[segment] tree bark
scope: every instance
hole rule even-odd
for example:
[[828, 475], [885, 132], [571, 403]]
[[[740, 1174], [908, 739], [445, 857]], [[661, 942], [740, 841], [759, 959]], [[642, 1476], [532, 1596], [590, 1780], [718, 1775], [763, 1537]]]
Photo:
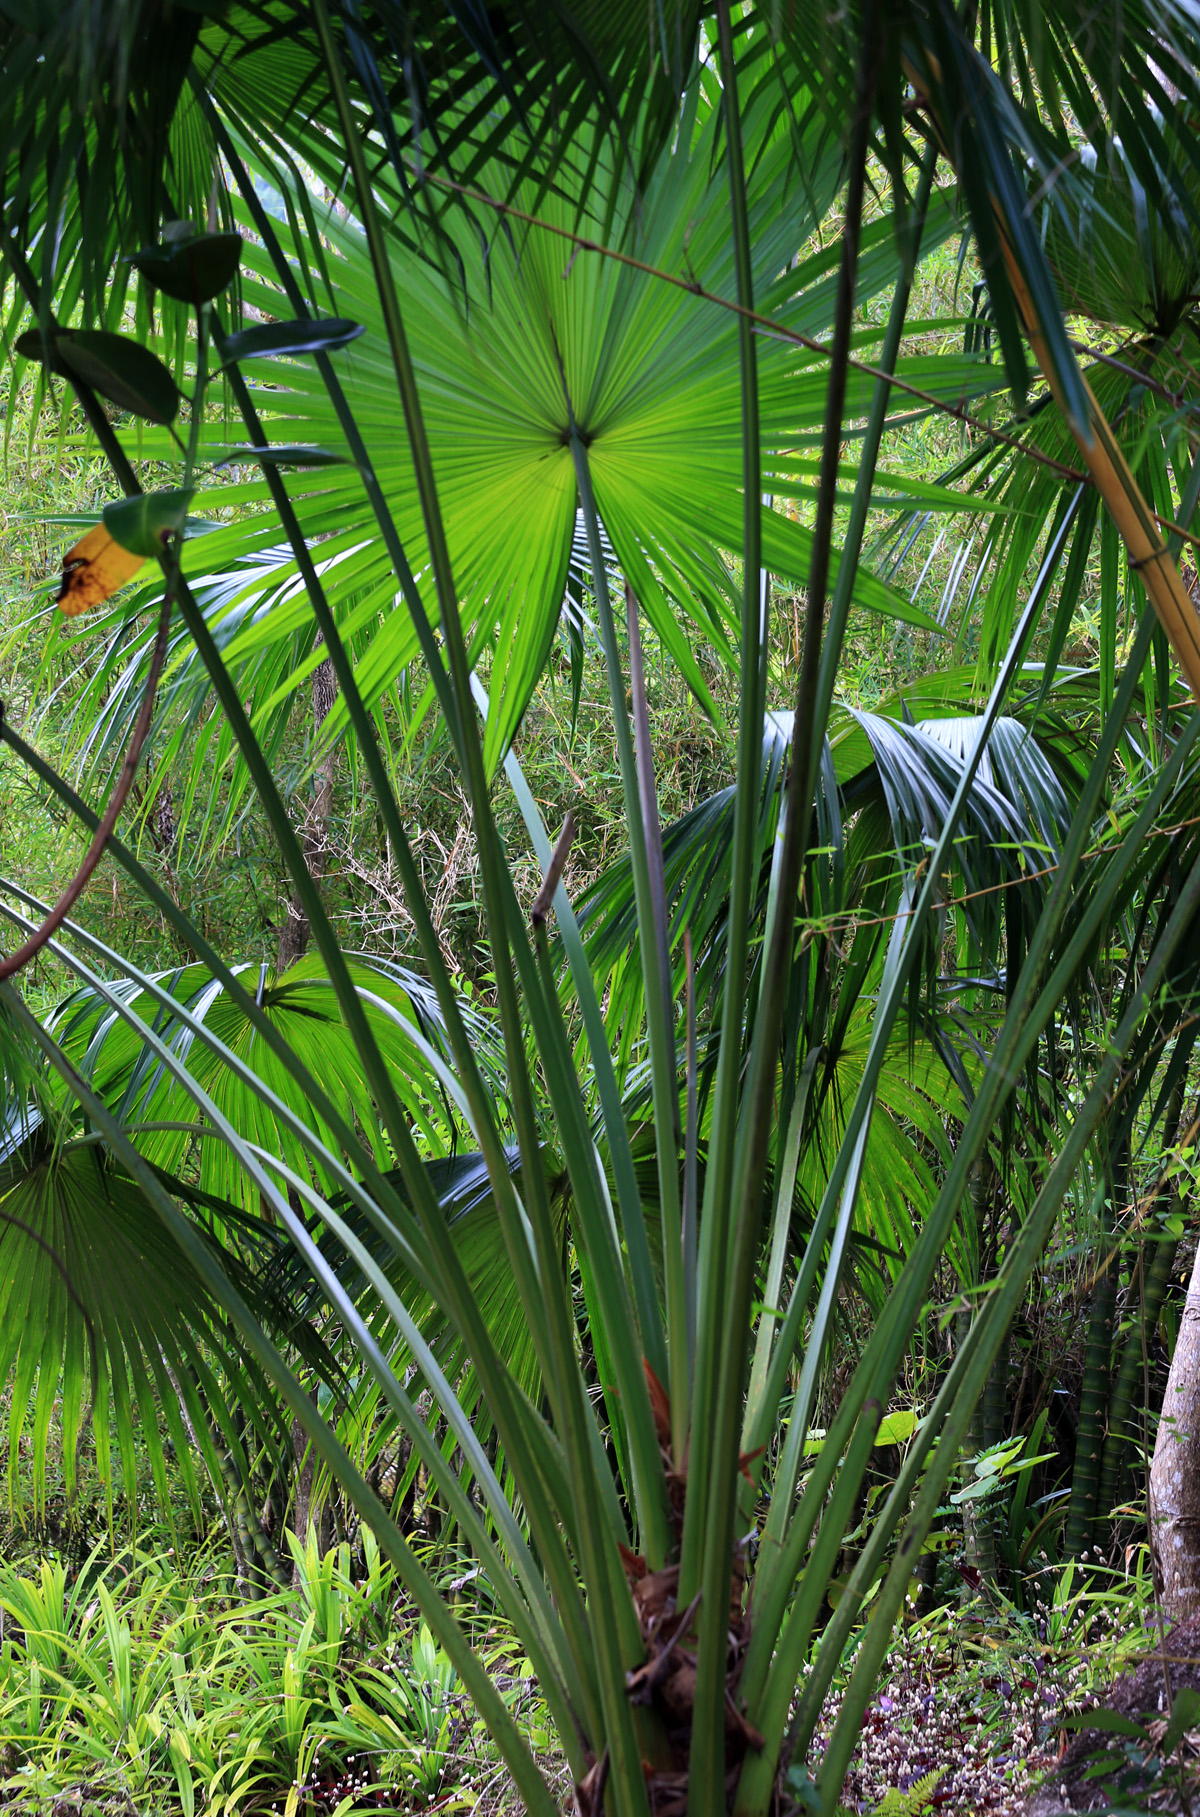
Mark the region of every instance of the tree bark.
[[1153, 1562], [1164, 1612], [1176, 1623], [1200, 1615], [1200, 1248], [1190, 1278], [1162, 1409], [1149, 1481], [1149, 1513]]
[[[310, 1525], [314, 1530], [319, 1553], [323, 1556], [332, 1543], [332, 1526], [331, 1509], [327, 1497], [314, 1507], [314, 1494], [317, 1461], [315, 1450], [302, 1423], [293, 1417], [291, 1432], [292, 1446], [296, 1468], [291, 1526], [302, 1547], [306, 1545]], [[293, 1565], [292, 1587], [299, 1590], [301, 1581], [299, 1568]]]

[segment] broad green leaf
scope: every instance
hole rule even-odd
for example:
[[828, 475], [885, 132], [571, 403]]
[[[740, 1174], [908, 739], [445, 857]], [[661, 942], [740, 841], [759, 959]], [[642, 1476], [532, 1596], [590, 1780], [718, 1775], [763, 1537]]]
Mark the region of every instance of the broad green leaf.
[[145, 559], [161, 554], [172, 537], [181, 534], [185, 527], [188, 506], [194, 494], [193, 488], [144, 493], [108, 504], [103, 511], [104, 528], [122, 548]]
[[180, 302], [197, 305], [210, 301], [228, 287], [237, 272], [242, 255], [242, 238], [238, 233], [192, 234], [141, 250], [133, 256], [133, 264], [153, 286]]
[[173, 378], [161, 361], [137, 340], [103, 330], [55, 329], [47, 343], [40, 331], [30, 329], [17, 338], [16, 351], [27, 359], [44, 360], [49, 345], [49, 363], [54, 371], [78, 379], [117, 406], [160, 426], [171, 423], [179, 410], [180, 394]]
[[[40, 1127], [8, 1154], [0, 1184], [0, 1370], [11, 1386], [9, 1493], [16, 1492], [16, 1461], [22, 1433], [32, 1441], [34, 1500], [46, 1495], [51, 1426], [56, 1423], [67, 1495], [76, 1493], [78, 1445], [85, 1418], [94, 1428], [98, 1464], [111, 1503], [115, 1485], [108, 1467], [110, 1421], [129, 1509], [136, 1510], [136, 1432], [147, 1449], [163, 1507], [169, 1509], [164, 1442], [169, 1440], [194, 1505], [200, 1493], [193, 1462], [195, 1432], [204, 1461], [220, 1481], [208, 1421], [233, 1432], [230, 1407], [239, 1404], [269, 1443], [278, 1438], [277, 1415], [208, 1294], [138, 1185], [108, 1160], [103, 1149], [87, 1140], [55, 1145], [49, 1127]], [[230, 1228], [207, 1239], [233, 1245], [251, 1235], [244, 1225], [239, 1239]], [[270, 1231], [264, 1229], [255, 1240], [271, 1245]]]

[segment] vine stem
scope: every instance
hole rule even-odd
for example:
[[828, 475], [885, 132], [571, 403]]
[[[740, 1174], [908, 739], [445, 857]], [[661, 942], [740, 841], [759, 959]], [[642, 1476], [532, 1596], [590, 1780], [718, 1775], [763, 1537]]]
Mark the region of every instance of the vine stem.
[[[157, 688], [165, 661], [175, 589], [179, 573], [179, 539], [173, 536], [162, 557], [167, 579], [142, 704], [115, 788], [82, 862], [71, 882], [34, 933], [15, 951], [0, 958], [0, 980], [7, 980], [34, 960], [62, 925], [95, 871], [130, 792], [152, 720]], [[128, 497], [143, 490], [95, 393], [79, 379], [71, 379], [78, 400]], [[30, 305], [37, 308], [38, 284], [20, 249], [10, 240], [6, 250], [21, 289]]]
[[165, 660], [178, 566], [178, 550], [173, 549], [145, 691], [139, 714], [115, 788], [78, 871], [36, 931], [12, 953], [0, 958], [0, 980], [7, 980], [34, 960], [62, 925], [96, 869], [128, 797], [151, 724], [158, 683]]

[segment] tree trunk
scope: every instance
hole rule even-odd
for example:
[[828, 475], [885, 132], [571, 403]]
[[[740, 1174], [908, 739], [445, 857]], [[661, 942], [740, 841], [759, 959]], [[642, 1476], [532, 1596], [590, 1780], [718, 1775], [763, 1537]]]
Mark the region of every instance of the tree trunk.
[[[298, 1419], [293, 1418], [291, 1432], [292, 1446], [296, 1469], [291, 1527], [303, 1548], [307, 1542], [309, 1527], [313, 1528], [319, 1553], [323, 1556], [332, 1543], [332, 1525], [331, 1510], [327, 1497], [316, 1503], [314, 1493], [317, 1470], [317, 1456], [306, 1430]], [[293, 1565], [292, 1587], [299, 1590], [301, 1581], [299, 1568]]]
[[1149, 1510], [1152, 1553], [1164, 1613], [1176, 1623], [1200, 1615], [1200, 1249], [1197, 1250], [1165, 1393], [1149, 1480]]
[[[205, 1416], [207, 1433], [217, 1459], [223, 1485], [222, 1510], [231, 1544], [239, 1589], [250, 1600], [258, 1600], [286, 1582], [285, 1567], [251, 1501], [248, 1483], [238, 1459], [213, 1420]], [[174, 1389], [184, 1427], [198, 1456], [205, 1457], [175, 1371], [160, 1352], [165, 1371]], [[188, 1373], [194, 1387], [198, 1387], [195, 1371], [189, 1368]]]
[[[317, 880], [323, 875], [333, 800], [333, 785], [336, 751], [331, 748], [317, 765], [313, 798], [301, 830], [301, 845], [310, 871]], [[288, 903], [286, 918], [280, 933], [277, 972], [281, 974], [306, 952], [310, 936], [310, 925], [299, 895], [294, 891]], [[312, 700], [314, 739], [319, 733], [322, 725], [336, 698], [337, 686], [331, 662], [325, 658], [315, 670], [312, 679]]]

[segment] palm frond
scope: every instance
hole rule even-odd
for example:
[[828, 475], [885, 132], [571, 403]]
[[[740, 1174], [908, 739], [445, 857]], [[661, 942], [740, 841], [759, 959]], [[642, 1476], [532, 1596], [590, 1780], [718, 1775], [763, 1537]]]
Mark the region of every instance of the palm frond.
[[[161, 1507], [168, 1515], [175, 1501], [167, 1476], [172, 1463], [198, 1517], [203, 1473], [221, 1485], [220, 1443], [246, 1464], [239, 1422], [247, 1419], [256, 1444], [272, 1452], [287, 1436], [273, 1393], [139, 1186], [88, 1136], [55, 1141], [50, 1126], [32, 1118], [5, 1139], [0, 1167], [0, 1299], [5, 1335], [0, 1364], [11, 1391], [8, 1435], [9, 1495], [24, 1496], [17, 1462], [28, 1449], [35, 1506], [59, 1471], [69, 1504], [78, 1489], [80, 1448], [89, 1436], [112, 1520], [119, 1490], [129, 1523], [138, 1519], [139, 1447], [149, 1460]], [[247, 1282], [254, 1277], [254, 1253], [275, 1246], [272, 1231], [237, 1219], [227, 1207], [225, 1220], [205, 1236]], [[258, 1295], [259, 1312], [270, 1319], [269, 1303]]]

